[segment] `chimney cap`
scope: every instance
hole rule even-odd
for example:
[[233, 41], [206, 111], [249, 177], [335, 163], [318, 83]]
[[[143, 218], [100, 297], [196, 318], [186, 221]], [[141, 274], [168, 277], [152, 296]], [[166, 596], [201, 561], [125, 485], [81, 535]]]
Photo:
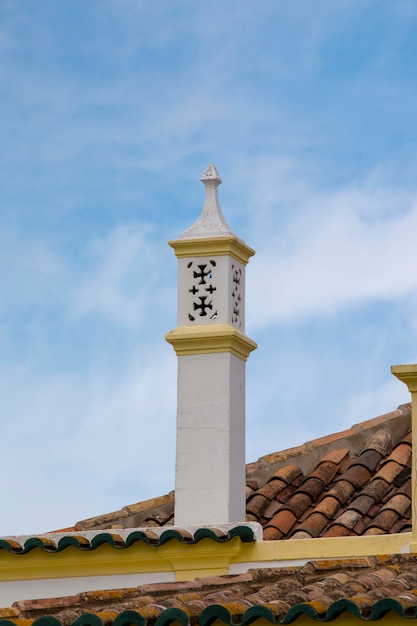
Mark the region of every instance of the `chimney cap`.
[[236, 236], [227, 223], [223, 215], [219, 204], [217, 190], [218, 186], [223, 182], [214, 164], [210, 163], [203, 174], [200, 180], [204, 183], [206, 192], [204, 205], [200, 216], [194, 224], [180, 235], [180, 239], [211, 238]]

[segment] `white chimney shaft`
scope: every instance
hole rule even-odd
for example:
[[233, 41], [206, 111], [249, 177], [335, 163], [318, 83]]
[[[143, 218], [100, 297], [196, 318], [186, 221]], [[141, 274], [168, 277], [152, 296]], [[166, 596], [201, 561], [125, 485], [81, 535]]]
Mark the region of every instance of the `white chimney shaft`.
[[169, 242], [179, 259], [178, 280], [178, 326], [165, 337], [173, 345], [178, 357], [178, 390], [175, 507], [174, 522], [176, 526], [199, 526], [245, 522], [245, 366], [248, 355], [257, 345], [244, 334], [245, 284], [245, 265], [254, 251], [233, 233], [224, 219], [217, 199], [217, 187], [222, 181], [215, 167], [212, 163], [201, 178], [206, 188], [206, 198], [202, 212], [196, 223], [182, 234], [178, 240]]

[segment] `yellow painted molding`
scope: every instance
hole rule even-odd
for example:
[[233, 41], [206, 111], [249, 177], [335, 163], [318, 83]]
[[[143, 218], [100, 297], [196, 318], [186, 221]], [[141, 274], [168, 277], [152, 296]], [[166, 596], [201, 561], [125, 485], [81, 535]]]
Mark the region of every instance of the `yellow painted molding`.
[[167, 572], [176, 572], [177, 580], [190, 580], [198, 576], [228, 573], [230, 566], [242, 565], [243, 569], [258, 567], [276, 567], [318, 559], [357, 558], [361, 556], [386, 555], [410, 552], [411, 533], [403, 533], [371, 536], [270, 541], [261, 541], [244, 543], [237, 537], [223, 544], [207, 538], [195, 544], [184, 544], [174, 539], [161, 546], [151, 546], [138, 542], [128, 548], [120, 549], [104, 544], [93, 550], [84, 551], [72, 546], [58, 553], [48, 552], [36, 548], [25, 554], [11, 553], [5, 550], [0, 550], [0, 581], [44, 579], [90, 576], [103, 576], [121, 574]]
[[[161, 554], [169, 562], [176, 574], [176, 580], [179, 581], [189, 580], [198, 576], [219, 575], [228, 574], [229, 567], [231, 560], [239, 555], [243, 545], [237, 536], [231, 540], [221, 545], [221, 549], [213, 550], [213, 540], [206, 538], [197, 543], [192, 551], [184, 551], [184, 546], [176, 541], [172, 541], [159, 548]], [[217, 544], [219, 548], [221, 544]]]
[[50, 579], [73, 577], [100, 576], [164, 572], [176, 572], [176, 580], [190, 580], [200, 575], [227, 574], [232, 558], [237, 556], [243, 545], [240, 538], [236, 537], [222, 545], [208, 537], [195, 544], [187, 545], [174, 539], [161, 546], [151, 546], [138, 542], [128, 548], [120, 549], [104, 544], [93, 550], [86, 551], [70, 546], [61, 552], [46, 552], [38, 547], [25, 554], [11, 553], [5, 550], [0, 552], [0, 581]]
[[241, 359], [246, 361], [251, 351], [257, 348], [257, 344], [243, 333], [237, 329], [228, 324], [215, 324], [211, 325], [189, 326], [178, 327], [165, 335], [165, 340], [173, 346], [177, 356], [217, 353], [222, 352], [230, 352]]
[[408, 364], [406, 365], [395, 365], [391, 367], [391, 373], [395, 376], [401, 381], [406, 384], [408, 388], [411, 393], [417, 392], [417, 364]]
[[70, 546], [61, 552], [55, 553], [45, 552], [38, 547], [25, 554], [19, 554], [0, 551], [0, 581], [23, 580], [93, 576], [101, 576], [123, 574], [162, 572], [172, 571], [171, 564], [158, 554], [158, 548], [139, 542], [128, 548], [117, 549], [107, 544], [102, 545], [92, 550], [86, 551]]
[[232, 563], [268, 561], [278, 562], [283, 561], [287, 563], [293, 561], [295, 565], [297, 561], [321, 559], [355, 558], [363, 556], [388, 555], [409, 552], [409, 548], [412, 537], [412, 533], [400, 533], [398, 534], [374, 535], [355, 537], [339, 537], [308, 539], [300, 539], [257, 542], [242, 544], [242, 548], [237, 556], [232, 559]]
[[171, 240], [167, 243], [174, 249], [177, 258], [211, 256], [230, 255], [238, 261], [245, 265], [248, 263], [249, 258], [255, 254], [255, 251], [236, 236], [226, 236], [228, 237], [206, 238], [200, 238]]

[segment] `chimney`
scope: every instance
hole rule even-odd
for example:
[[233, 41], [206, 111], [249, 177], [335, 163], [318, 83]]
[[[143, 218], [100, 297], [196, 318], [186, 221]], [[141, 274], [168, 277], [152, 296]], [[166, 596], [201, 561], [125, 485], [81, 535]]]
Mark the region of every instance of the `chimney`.
[[214, 165], [210, 164], [201, 179], [205, 186], [206, 197], [202, 212], [195, 224], [181, 234], [179, 238], [169, 242], [178, 258], [178, 327], [166, 335], [166, 340], [173, 346], [178, 358], [175, 505], [174, 524], [183, 527], [245, 522], [245, 369], [247, 357], [257, 346], [245, 333], [245, 266], [254, 251], [235, 235], [226, 222], [218, 202], [217, 189], [222, 181]]
[[406, 365], [396, 365], [391, 367], [391, 372], [401, 381], [407, 385], [412, 397], [412, 418], [411, 422], [412, 434], [412, 460], [411, 479], [412, 483], [411, 488], [412, 498], [411, 496], [412, 508], [412, 538], [410, 546], [410, 552], [417, 552], [417, 499], [416, 495], [417, 483], [417, 478], [416, 474], [417, 470], [417, 364], [410, 364]]

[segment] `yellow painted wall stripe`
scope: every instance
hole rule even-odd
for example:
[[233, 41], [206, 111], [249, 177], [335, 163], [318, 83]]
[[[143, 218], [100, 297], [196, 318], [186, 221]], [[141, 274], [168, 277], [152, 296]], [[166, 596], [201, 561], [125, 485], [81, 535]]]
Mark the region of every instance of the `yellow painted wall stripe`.
[[254, 569], [259, 562], [264, 566], [296, 565], [301, 561], [320, 559], [354, 558], [362, 556], [385, 555], [408, 552], [411, 539], [411, 533], [357, 537], [329, 538], [242, 543], [238, 537], [225, 543], [220, 543], [207, 538], [193, 545], [184, 544], [174, 539], [161, 546], [150, 546], [139, 542], [121, 551], [105, 543], [92, 551], [84, 551], [71, 546], [58, 553], [49, 553], [36, 548], [24, 555], [12, 553], [2, 550], [0, 554], [0, 581], [55, 578], [153, 572], [176, 572], [177, 580], [190, 580], [199, 575], [223, 574], [228, 572], [230, 565], [245, 564]]

